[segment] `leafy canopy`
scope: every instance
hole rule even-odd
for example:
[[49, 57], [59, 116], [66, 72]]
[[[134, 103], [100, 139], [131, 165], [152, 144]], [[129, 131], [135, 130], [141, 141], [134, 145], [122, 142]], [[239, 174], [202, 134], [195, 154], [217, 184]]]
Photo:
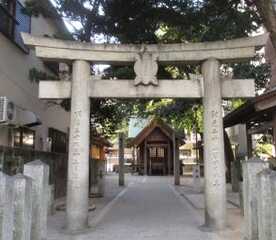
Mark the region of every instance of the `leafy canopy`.
[[[97, 37], [107, 43], [111, 42], [124, 43], [160, 43], [199, 42], [232, 39], [247, 36], [260, 28], [261, 20], [255, 9], [243, 3], [239, 0], [55, 0], [58, 13], [68, 22], [72, 24], [72, 32], [76, 40], [94, 42]], [[111, 133], [120, 126], [121, 121], [131, 115], [147, 116], [152, 115], [164, 117], [176, 127], [191, 129], [195, 127], [202, 132], [202, 107], [200, 102], [195, 103], [191, 101], [177, 99], [173, 100], [137, 100], [127, 101], [108, 99], [93, 100], [91, 112], [94, 122], [100, 124], [107, 133]], [[234, 75], [247, 77], [248, 75], [257, 77], [257, 88], [264, 87], [268, 77], [266, 65], [260, 63], [258, 68], [250, 63], [238, 64], [226, 66], [232, 68]], [[186, 66], [161, 66], [158, 73], [158, 78], [189, 78], [190, 73], [200, 73], [199, 66], [184, 65]], [[131, 66], [111, 66], [104, 72], [104, 77], [133, 78], [134, 74]], [[32, 9], [37, 15], [37, 0], [36, 5]]]

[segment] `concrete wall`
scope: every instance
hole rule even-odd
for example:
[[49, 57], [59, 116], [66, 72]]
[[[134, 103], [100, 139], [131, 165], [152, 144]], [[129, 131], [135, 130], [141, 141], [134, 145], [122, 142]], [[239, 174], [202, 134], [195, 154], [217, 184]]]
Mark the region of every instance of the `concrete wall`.
[[[50, 71], [43, 65], [42, 61], [35, 57], [35, 53], [32, 49], [29, 54], [26, 54], [17, 47], [7, 38], [1, 33], [0, 34], [0, 96], [6, 96], [18, 106], [27, 110], [32, 111], [39, 117], [42, 122], [42, 125], [32, 129], [36, 131], [36, 137], [35, 148], [39, 150], [46, 150], [46, 140], [48, 136], [48, 128], [52, 127], [64, 132], [68, 132], [69, 122], [69, 114], [59, 107], [57, 106], [48, 107], [46, 102], [38, 99], [38, 86], [36, 83], [32, 83], [29, 79], [29, 70], [34, 67], [38, 68], [44, 71]], [[31, 34], [36, 35], [52, 35], [57, 33], [57, 29], [53, 21], [49, 18], [46, 19], [41, 17], [37, 18], [33, 17], [31, 23]], [[1, 127], [0, 132], [0, 144], [7, 143], [7, 133]]]
[[7, 128], [5, 127], [1, 127], [0, 125], [0, 145], [3, 146], [7, 146], [9, 141], [9, 133]]

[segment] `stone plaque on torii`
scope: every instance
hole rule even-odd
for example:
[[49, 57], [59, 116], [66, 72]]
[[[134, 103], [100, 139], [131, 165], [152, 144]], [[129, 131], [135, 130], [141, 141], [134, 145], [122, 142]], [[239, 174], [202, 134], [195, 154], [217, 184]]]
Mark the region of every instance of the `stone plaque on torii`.
[[[39, 85], [39, 98], [44, 99], [62, 99], [71, 98], [71, 114], [67, 193], [67, 229], [73, 231], [85, 228], [88, 224], [88, 196], [89, 164], [88, 160], [89, 148], [89, 130], [90, 98], [203, 98], [204, 112], [204, 129], [205, 193], [205, 226], [215, 229], [223, 229], [226, 225], [226, 192], [224, 145], [221, 99], [226, 98], [247, 98], [255, 96], [254, 80], [247, 79], [225, 79], [220, 76], [220, 63], [238, 62], [253, 58], [256, 52], [256, 48], [264, 46], [269, 35], [225, 41], [202, 43], [143, 45], [96, 44], [66, 41], [40, 37], [34, 37], [28, 34], [22, 34], [25, 44], [35, 48], [37, 56], [48, 61], [69, 62], [73, 63], [72, 81], [42, 81]], [[177, 63], [202, 64], [202, 76], [196, 77], [191, 80], [157, 80], [158, 64], [169, 64]], [[91, 76], [91, 63], [96, 64], [102, 63], [109, 64], [134, 64], [134, 69], [136, 76], [135, 80], [101, 80]]]

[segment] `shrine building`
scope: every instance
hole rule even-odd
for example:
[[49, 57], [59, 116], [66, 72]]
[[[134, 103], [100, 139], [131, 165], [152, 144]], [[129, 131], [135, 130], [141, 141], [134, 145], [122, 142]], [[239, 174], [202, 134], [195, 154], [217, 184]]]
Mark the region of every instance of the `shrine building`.
[[184, 134], [180, 133], [176, 131], [171, 127], [163, 121], [159, 119], [153, 119], [147, 126], [143, 128], [137, 136], [131, 141], [131, 145], [135, 148], [137, 156], [137, 162], [138, 170], [140, 174], [149, 175], [173, 175], [174, 169], [174, 156], [179, 159], [179, 147], [185, 143], [184, 138]]

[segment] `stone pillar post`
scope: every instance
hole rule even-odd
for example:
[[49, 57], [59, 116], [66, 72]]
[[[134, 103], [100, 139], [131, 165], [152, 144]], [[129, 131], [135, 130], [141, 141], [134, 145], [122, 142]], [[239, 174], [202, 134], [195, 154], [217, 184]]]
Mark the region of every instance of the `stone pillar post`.
[[[274, 149], [275, 157], [276, 155], [276, 112], [274, 115], [273, 113], [273, 118], [272, 122], [273, 126], [272, 125], [273, 133], [273, 137]], [[275, 65], [276, 67], [276, 64]]]
[[100, 197], [104, 197], [105, 191], [105, 182], [106, 166], [106, 161], [102, 160], [99, 161], [98, 178], [98, 183], [97, 181], [98, 189], [98, 193]]
[[245, 237], [249, 240], [258, 239], [258, 220], [257, 201], [257, 197], [260, 193], [258, 188], [257, 190], [257, 174], [268, 167], [268, 164], [261, 160], [257, 158], [252, 158], [247, 161], [243, 161], [243, 196], [244, 218], [244, 233]]
[[0, 240], [12, 240], [13, 238], [13, 212], [14, 206], [12, 200], [13, 202], [13, 181], [11, 177], [7, 175], [2, 172], [0, 172]]
[[88, 202], [89, 180], [89, 157], [90, 113], [90, 100], [88, 95], [90, 74], [90, 64], [87, 62], [78, 60], [73, 63], [71, 111], [70, 135], [69, 144], [69, 154], [68, 169], [66, 213], [66, 227], [68, 231], [77, 231], [88, 227]]
[[90, 197], [94, 197], [95, 195], [93, 194], [97, 193], [97, 172], [98, 172], [96, 160], [92, 158], [90, 160], [90, 175], [89, 173], [90, 181], [90, 185], [89, 183], [90, 191]]
[[201, 178], [200, 171], [200, 167], [198, 164], [194, 166], [193, 169], [193, 187], [194, 191], [199, 192], [201, 191]]
[[124, 135], [125, 134], [121, 133], [119, 135], [119, 186], [123, 186], [125, 185], [124, 178], [125, 166], [124, 162], [125, 164], [124, 153]]
[[257, 175], [257, 186], [258, 192], [257, 196], [258, 222], [259, 232], [258, 230], [259, 238], [261, 240], [272, 240], [272, 230], [271, 226], [272, 214], [271, 208], [274, 203], [271, 198], [272, 196], [271, 187], [271, 183], [270, 179], [272, 171], [269, 169], [265, 169]]
[[29, 177], [33, 180], [32, 183], [33, 188], [32, 193], [32, 206], [33, 204], [32, 213], [32, 221], [31, 240], [37, 240], [46, 239], [47, 235], [47, 226], [48, 204], [48, 188], [49, 188], [48, 184], [49, 180], [49, 166], [39, 160], [35, 160], [24, 165], [24, 175]]
[[275, 205], [276, 199], [276, 173], [274, 172], [271, 176], [271, 186], [272, 200], [273, 204], [271, 206], [271, 213], [272, 217], [271, 221], [272, 235], [272, 239], [276, 239], [276, 203]]
[[204, 79], [204, 95], [203, 99], [204, 113], [204, 163], [205, 185], [205, 227], [213, 229], [224, 229], [226, 226], [226, 185], [225, 172], [226, 170], [225, 165], [224, 142], [222, 112], [222, 107], [221, 103], [222, 99], [221, 92], [221, 85], [219, 69], [220, 65], [216, 59], [209, 59], [202, 65], [202, 71]]
[[174, 167], [174, 184], [176, 185], [180, 185], [180, 168], [179, 151], [179, 144], [177, 139], [176, 138], [174, 133], [173, 135], [173, 151]]
[[13, 238], [13, 240], [30, 240], [31, 238], [31, 232], [32, 210], [32, 179], [21, 174], [19, 174], [14, 177], [14, 197], [13, 201], [14, 207]]
[[91, 159], [91, 163], [90, 182], [90, 198], [104, 197], [104, 181], [105, 169], [105, 165], [104, 160], [101, 160]]
[[135, 149], [136, 148], [132, 147], [132, 163], [131, 174], [134, 174], [135, 170], [135, 167], [134, 167], [137, 163], [135, 153]]
[[249, 126], [247, 125], [249, 124], [246, 124], [246, 128], [247, 144], [247, 154], [248, 158], [251, 158], [253, 156], [252, 153], [253, 152], [252, 147], [252, 135], [248, 133]]
[[172, 166], [171, 159], [171, 144], [172, 143], [168, 142], [168, 146], [166, 150], [167, 151], [168, 161], [168, 174], [170, 177], [171, 173], [171, 164]]
[[145, 139], [144, 144], [144, 158], [143, 156], [144, 162], [144, 176], [148, 175], [147, 174], [147, 166], [148, 160], [147, 156], [148, 158], [147, 149], [147, 143]]

